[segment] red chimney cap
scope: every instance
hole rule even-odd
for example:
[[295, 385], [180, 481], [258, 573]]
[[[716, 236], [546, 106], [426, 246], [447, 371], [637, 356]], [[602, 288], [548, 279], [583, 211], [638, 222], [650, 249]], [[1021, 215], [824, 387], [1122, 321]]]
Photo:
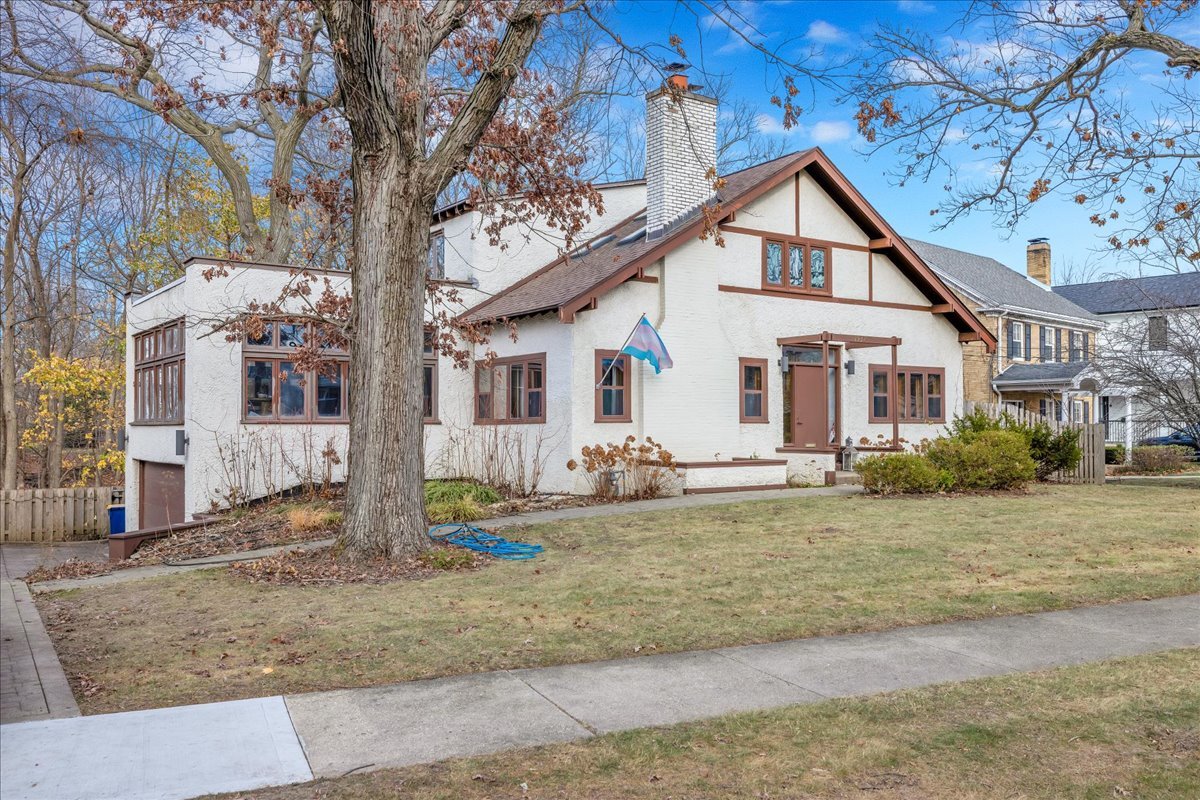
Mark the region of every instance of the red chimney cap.
[[671, 74], [667, 79], [667, 83], [673, 88], [686, 91], [689, 83], [688, 78], [684, 73]]

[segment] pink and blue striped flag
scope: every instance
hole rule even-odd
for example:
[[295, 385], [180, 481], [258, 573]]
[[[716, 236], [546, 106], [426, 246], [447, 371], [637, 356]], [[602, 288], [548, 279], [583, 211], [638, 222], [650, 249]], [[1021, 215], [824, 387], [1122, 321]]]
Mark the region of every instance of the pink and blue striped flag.
[[626, 344], [620, 352], [648, 362], [653, 366], [656, 374], [660, 373], [662, 369], [668, 369], [673, 367], [673, 362], [660, 336], [652, 324], [643, 316], [639, 321]]

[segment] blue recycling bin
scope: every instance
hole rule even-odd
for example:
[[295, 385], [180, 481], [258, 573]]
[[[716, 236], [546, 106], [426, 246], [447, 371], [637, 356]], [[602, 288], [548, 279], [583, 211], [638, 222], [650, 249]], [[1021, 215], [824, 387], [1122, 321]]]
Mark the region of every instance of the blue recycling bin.
[[107, 507], [108, 516], [109, 516], [110, 535], [120, 534], [125, 533], [125, 507], [123, 504], [119, 505], [114, 504]]

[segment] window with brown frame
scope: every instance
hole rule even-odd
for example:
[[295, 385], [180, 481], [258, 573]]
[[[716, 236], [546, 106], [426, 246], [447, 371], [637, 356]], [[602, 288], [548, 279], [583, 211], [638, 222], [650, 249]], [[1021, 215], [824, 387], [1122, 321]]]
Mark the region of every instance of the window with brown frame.
[[767, 359], [739, 358], [739, 417], [741, 423], [768, 423], [767, 398]]
[[630, 378], [630, 357], [626, 354], [620, 354], [615, 350], [595, 350], [595, 422], [628, 422], [632, 420], [629, 398]]
[[[897, 366], [896, 371], [895, 405], [899, 412], [899, 420], [903, 422], [915, 422], [938, 423], [945, 421], [944, 369], [912, 366]], [[869, 423], [891, 422], [893, 418], [889, 391], [891, 371], [890, 365], [872, 364], [870, 370]]]
[[185, 348], [184, 339], [185, 333], [184, 320], [181, 318], [134, 336], [134, 423], [147, 424], [181, 424], [183, 420]]
[[809, 293], [831, 293], [832, 267], [829, 247], [805, 240], [787, 239], [763, 239], [763, 267], [762, 274], [763, 288]]
[[482, 360], [476, 363], [476, 389], [475, 420], [477, 424], [545, 423], [545, 353], [532, 355], [495, 359], [490, 365]]
[[332, 345], [321, 345], [330, 352], [330, 362], [323, 369], [304, 371], [296, 369], [292, 354], [314, 335], [309, 323], [283, 320], [265, 322], [258, 336], [248, 335], [243, 344], [243, 367], [244, 391], [243, 422], [344, 422], [348, 420], [349, 380], [349, 364], [344, 348]]

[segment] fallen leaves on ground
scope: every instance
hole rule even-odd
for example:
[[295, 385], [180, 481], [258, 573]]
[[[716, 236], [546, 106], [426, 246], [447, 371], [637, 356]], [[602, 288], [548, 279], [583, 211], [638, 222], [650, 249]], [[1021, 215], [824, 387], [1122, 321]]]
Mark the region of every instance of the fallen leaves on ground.
[[[250, 561], [234, 562], [229, 569], [230, 574], [253, 582], [277, 585], [324, 586], [360, 583], [379, 584], [428, 578], [446, 571], [429, 566], [432, 560], [423, 555], [400, 559], [375, 558], [361, 561], [339, 560], [333, 547], [306, 550], [290, 550], [279, 554]], [[480, 568], [490, 559], [486, 556], [450, 546], [438, 545], [433, 550], [451, 550], [458, 554], [467, 553], [469, 558], [456, 558], [454, 562], [463, 562], [461, 569], [475, 570]]]

